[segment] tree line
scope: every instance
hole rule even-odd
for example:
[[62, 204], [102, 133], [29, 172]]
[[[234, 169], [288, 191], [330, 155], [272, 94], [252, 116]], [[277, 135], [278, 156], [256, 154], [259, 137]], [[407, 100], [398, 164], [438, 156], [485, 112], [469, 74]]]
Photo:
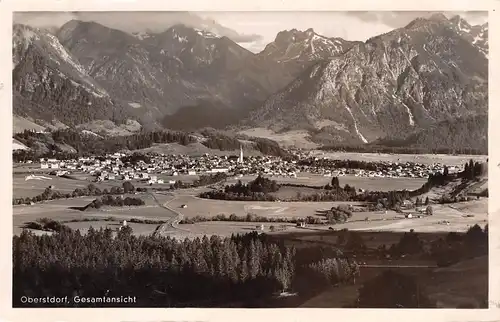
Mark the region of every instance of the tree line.
[[445, 238], [440, 238], [432, 243], [431, 243], [429, 251], [431, 258], [435, 259], [438, 266], [449, 266], [464, 260], [480, 256], [488, 255], [488, 224], [483, 228], [476, 224], [468, 229], [465, 234], [461, 234], [453, 232], [449, 233]]
[[420, 235], [412, 230], [405, 232], [398, 242], [387, 247], [385, 244], [378, 247], [377, 251], [382, 258], [386, 258], [387, 254], [396, 259], [403, 256], [407, 257], [412, 256], [421, 259], [429, 259], [435, 261], [438, 266], [442, 267], [452, 265], [464, 260], [486, 255], [488, 254], [488, 224], [483, 229], [477, 223], [464, 233], [450, 232], [444, 237], [440, 237], [426, 244], [420, 237]]
[[90, 203], [86, 208], [90, 208], [99, 209], [104, 206], [122, 207], [125, 206], [140, 206], [145, 205], [145, 201], [140, 198], [127, 197], [123, 198], [122, 196], [117, 196], [115, 197], [111, 195], [106, 195], [100, 198], [97, 198]]
[[296, 223], [301, 220], [296, 218], [278, 217], [259, 216], [255, 214], [249, 213], [247, 215], [243, 215], [239, 216], [235, 214], [231, 214], [228, 216], [224, 214], [219, 214], [215, 216], [208, 217], [199, 215], [192, 217], [182, 219], [179, 223], [182, 224], [193, 224], [198, 222], [217, 221], [245, 222], [249, 222], [266, 223], [268, 222], [273, 223]]
[[[63, 159], [77, 158], [79, 156], [102, 155], [128, 150], [136, 150], [150, 147], [154, 144], [175, 143], [186, 145], [197, 142], [196, 138], [188, 132], [166, 130], [145, 131], [125, 136], [98, 136], [90, 134], [86, 134], [74, 129], [69, 128], [56, 130], [46, 133], [39, 133], [29, 130], [14, 134], [14, 138], [31, 149], [29, 150], [17, 150], [13, 151], [14, 162], [36, 161], [41, 157], [53, 157], [57, 156]], [[221, 150], [238, 150], [242, 143], [235, 137], [212, 131], [206, 131], [202, 132], [208, 139], [201, 143], [209, 148]], [[289, 153], [284, 150], [274, 141], [263, 138], [249, 138], [253, 142], [253, 148], [266, 155], [271, 155], [281, 157], [289, 157]], [[70, 146], [77, 151], [73, 153], [61, 149], [57, 144], [64, 144]], [[45, 145], [45, 150], [40, 149], [40, 144]]]
[[208, 139], [202, 142], [202, 144], [209, 148], [227, 151], [239, 150], [242, 145], [240, 138], [245, 140], [252, 141], [252, 148], [262, 153], [262, 154], [286, 158], [290, 158], [290, 154], [279, 146], [277, 142], [266, 138], [252, 137], [237, 135], [228, 135], [214, 130], [206, 129], [199, 132]]
[[201, 198], [225, 200], [241, 200], [250, 201], [254, 200], [263, 201], [274, 201], [277, 199], [269, 193], [279, 191], [279, 186], [276, 181], [260, 176], [244, 185], [239, 179], [236, 184], [230, 185], [226, 185], [223, 190], [215, 190], [204, 192], [199, 195]]
[[[30, 148], [34, 152], [16, 152], [16, 158], [26, 160], [32, 153], [36, 158], [43, 157], [47, 154], [54, 154], [62, 151], [56, 144], [65, 144], [71, 146], [77, 151], [76, 155], [80, 156], [99, 155], [114, 153], [124, 150], [133, 150], [142, 149], [150, 147], [155, 143], [178, 143], [183, 145], [187, 145], [196, 141], [190, 134], [186, 133], [166, 130], [146, 132], [142, 132], [126, 136], [97, 136], [90, 134], [86, 134], [70, 128], [71, 129], [61, 129], [46, 133], [38, 133], [28, 130], [14, 135], [14, 138]], [[49, 153], [39, 152], [38, 143], [45, 144], [49, 150]]]
[[[372, 161], [350, 160], [319, 159], [311, 157], [306, 159], [303, 159], [297, 162], [297, 165], [311, 167], [329, 169], [338, 169], [342, 168], [349, 169], [360, 169], [370, 171], [388, 170], [393, 168], [394, 166], [381, 161], [376, 162]], [[416, 165], [414, 164], [410, 163], [409, 166]]]
[[328, 151], [357, 152], [360, 153], [379, 153], [402, 154], [447, 154], [484, 155], [488, 153], [487, 141], [484, 137], [484, 128], [487, 128], [487, 115], [478, 115], [470, 117], [460, 118], [453, 121], [445, 121], [432, 128], [421, 131], [403, 140], [381, 140], [368, 144], [331, 144], [322, 146], [320, 149]]
[[326, 258], [334, 258], [326, 266], [321, 262], [325, 257], [311, 257], [312, 253], [271, 242], [265, 235], [249, 234], [222, 238], [217, 236], [180, 240], [168, 237], [134, 236], [128, 226], [116, 232], [109, 229], [95, 230], [91, 228], [86, 235], [70, 229], [64, 229], [49, 236], [37, 236], [26, 231], [13, 238], [13, 307], [21, 307], [20, 299], [22, 295], [37, 296], [65, 296], [69, 294], [90, 297], [131, 295], [137, 297], [136, 307], [204, 307], [219, 306], [234, 302], [243, 302], [269, 298], [276, 292], [297, 289], [306, 283], [312, 270], [325, 277], [330, 283], [349, 282], [356, 274], [356, 263], [337, 252]]
[[120, 195], [126, 193], [133, 192], [135, 189], [131, 183], [127, 181], [122, 184], [122, 187], [114, 186], [109, 189], [105, 188], [101, 189], [91, 182], [87, 187], [81, 188], [76, 188], [73, 192], [69, 193], [63, 193], [59, 191], [55, 190], [50, 186], [45, 189], [42, 193], [36, 196], [32, 197], [27, 197], [13, 198], [13, 205], [29, 204], [39, 202], [50, 200], [62, 199], [66, 199], [85, 196], [117, 195]]

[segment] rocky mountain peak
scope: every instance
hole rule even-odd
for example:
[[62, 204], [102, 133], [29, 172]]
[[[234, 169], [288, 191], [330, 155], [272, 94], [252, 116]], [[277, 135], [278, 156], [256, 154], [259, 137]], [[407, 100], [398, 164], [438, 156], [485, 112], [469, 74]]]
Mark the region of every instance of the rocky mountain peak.
[[83, 35], [97, 35], [101, 33], [106, 33], [111, 29], [98, 23], [91, 21], [84, 21], [73, 19], [62, 25], [59, 29], [57, 33], [57, 37], [65, 38], [69, 36], [77, 36], [78, 34]]
[[252, 113], [247, 124], [266, 126], [276, 131], [308, 129], [314, 133], [326, 133], [337, 140], [355, 140], [366, 143], [382, 137], [402, 137], [412, 130], [443, 119], [487, 111], [487, 61], [474, 44], [463, 37], [457, 28], [453, 28], [451, 22], [440, 15], [425, 19], [420, 17], [404, 27], [370, 39], [364, 43], [356, 43], [348, 51], [313, 65], [281, 91], [270, 97], [263, 106]]
[[13, 47], [17, 47], [18, 45], [23, 44], [27, 47], [33, 40], [37, 40], [40, 38], [39, 34], [39, 30], [26, 25], [20, 24], [14, 24], [13, 27]]
[[462, 31], [467, 33], [471, 31], [471, 25], [464, 19], [458, 15], [457, 15], [453, 17], [448, 21], [458, 28], [458, 30]]
[[317, 34], [312, 27], [302, 31], [295, 29], [281, 31], [277, 35], [274, 42], [268, 44], [265, 49], [258, 55], [266, 59], [276, 61], [280, 63], [291, 64], [308, 62], [312, 62], [320, 60], [327, 59], [345, 51], [351, 47], [353, 43], [340, 38], [330, 38]]
[[[206, 115], [217, 122], [233, 115], [232, 121], [255, 110], [250, 120], [259, 126], [273, 126], [280, 130], [292, 128], [302, 130], [325, 131], [334, 138], [366, 142], [387, 136], [395, 137], [432, 122], [438, 122], [445, 115], [462, 115], [484, 109], [487, 103], [487, 25], [472, 26], [458, 16], [449, 20], [442, 15], [416, 19], [404, 27], [373, 38], [363, 43], [320, 35], [311, 28], [284, 30], [260, 53], [254, 54], [227, 37], [216, 34], [218, 29], [201, 27], [195, 28], [179, 24], [162, 31], [134, 33], [106, 27], [97, 23], [74, 20], [67, 22], [56, 33], [20, 25], [13, 25], [13, 38], [15, 110], [24, 115], [48, 119], [54, 116], [67, 125], [101, 119], [109, 120], [118, 116], [154, 123], [171, 116], [180, 115], [185, 124], [193, 124], [190, 119]], [[169, 124], [180, 123], [174, 116]]]
[[464, 19], [458, 15], [456, 15], [449, 20], [453, 29], [459, 34], [463, 37], [471, 42], [475, 46], [487, 57], [488, 53], [488, 24], [487, 22], [483, 24], [474, 26], [470, 24]]
[[153, 32], [149, 31], [142, 31], [138, 32], [133, 32], [130, 34], [140, 40], [144, 40], [149, 38], [153, 36], [154, 34]]
[[448, 21], [448, 18], [442, 13], [434, 13], [427, 19], [434, 21], [444, 22]]

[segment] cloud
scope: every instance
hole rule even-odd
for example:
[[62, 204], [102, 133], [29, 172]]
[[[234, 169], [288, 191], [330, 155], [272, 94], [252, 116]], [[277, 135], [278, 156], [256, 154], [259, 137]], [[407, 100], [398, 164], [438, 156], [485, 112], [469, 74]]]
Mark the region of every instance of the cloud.
[[241, 34], [227, 27], [221, 25], [214, 20], [209, 18], [204, 18], [195, 13], [177, 12], [16, 12], [13, 17], [14, 23], [20, 23], [30, 25], [35, 27], [52, 28], [59, 28], [65, 23], [73, 19], [85, 21], [93, 21], [108, 27], [128, 32], [138, 32], [143, 31], [162, 32], [176, 24], [183, 24], [190, 27], [207, 30], [217, 34], [231, 38], [236, 42], [248, 43], [260, 40], [262, 36], [255, 34]]
[[[329, 37], [340, 37], [347, 40], [364, 41], [372, 37], [406, 25], [416, 18], [429, 16], [438, 12], [420, 11], [359, 11], [277, 12], [269, 11], [247, 12], [164, 12], [27, 12], [14, 14], [14, 21], [38, 27], [59, 27], [71, 19], [77, 19], [87, 21], [94, 21], [109, 27], [129, 32], [147, 31], [161, 32], [176, 24], [184, 24], [191, 27], [207, 30], [222, 36], [226, 36], [246, 48], [254, 52], [262, 50], [268, 43], [272, 42], [280, 31], [292, 29], [305, 30], [312, 27], [319, 34]], [[457, 14], [461, 16], [473, 25], [487, 22], [487, 12], [473, 11], [458, 12], [454, 11], [443, 12], [449, 18]]]
[[367, 23], [375, 23], [377, 22], [382, 23], [392, 28], [399, 28], [407, 24], [418, 17], [428, 17], [437, 13], [442, 13], [449, 18], [459, 15], [471, 24], [481, 24], [487, 21], [488, 13], [485, 11], [462, 11], [464, 12], [452, 11], [433, 12], [427, 11], [350, 11], [346, 14]]
[[16, 23], [29, 25], [35, 27], [59, 27], [68, 21], [72, 19], [77, 19], [75, 14], [68, 12], [13, 12], [13, 22]]
[[241, 43], [248, 43], [257, 42], [263, 39], [263, 36], [255, 34], [250, 34], [252, 35], [239, 35], [235, 37], [231, 38], [234, 42]]

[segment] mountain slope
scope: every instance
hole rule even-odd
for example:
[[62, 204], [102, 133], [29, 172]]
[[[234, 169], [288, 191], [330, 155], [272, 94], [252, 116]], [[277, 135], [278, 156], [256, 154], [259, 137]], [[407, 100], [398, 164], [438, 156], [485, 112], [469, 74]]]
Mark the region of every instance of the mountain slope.
[[[135, 109], [145, 119], [153, 120], [161, 114], [160, 110], [161, 106], [156, 106], [160, 102], [165, 101], [165, 95], [164, 88], [172, 78], [158, 66], [152, 66], [149, 58], [150, 54], [142, 45], [142, 41], [122, 31], [108, 28], [96, 23], [72, 20], [61, 27], [57, 34], [59, 40], [81, 63], [87, 69], [89, 74], [107, 90], [112, 96], [120, 99], [121, 103]], [[180, 67], [180, 63], [166, 57], [162, 62], [163, 66], [168, 66], [173, 76]], [[174, 85], [171, 90], [175, 90]]]
[[456, 31], [463, 37], [471, 42], [475, 46], [488, 58], [489, 47], [488, 46], [488, 23], [480, 25], [472, 26], [464, 19], [457, 15], [451, 18], [450, 21], [454, 26]]
[[275, 61], [285, 66], [291, 72], [295, 74], [299, 73], [315, 62], [321, 61], [338, 55], [350, 49], [356, 42], [347, 41], [341, 38], [329, 38], [318, 34], [311, 28], [304, 31], [300, 31], [296, 29], [282, 31], [278, 33], [274, 41], [268, 44], [263, 51], [257, 55], [266, 60]]
[[121, 121], [128, 113], [121, 107], [113, 102], [106, 90], [94, 81], [88, 74], [86, 70], [60, 43], [57, 38], [47, 31], [22, 25], [13, 25], [13, 109], [16, 114], [50, 122], [56, 119], [64, 123], [71, 124], [88, 121], [99, 118]]
[[262, 61], [252, 53], [238, 45], [227, 37], [220, 37], [209, 32], [198, 30], [181, 25], [176, 25], [161, 33], [144, 35], [138, 37], [91, 22], [70, 21], [61, 28], [57, 35], [61, 42], [82, 64], [93, 78], [115, 97], [119, 97], [123, 103], [132, 106], [152, 121], [175, 112], [184, 106], [192, 106], [201, 101], [215, 102], [221, 106], [229, 108], [246, 107], [253, 104], [255, 100], [262, 101], [275, 90], [285, 85], [289, 80], [277, 64]]
[[453, 119], [448, 119], [429, 126], [421, 130], [411, 134], [406, 139], [399, 141], [380, 141], [379, 143], [386, 146], [412, 147], [421, 148], [426, 148], [430, 150], [437, 150], [445, 148], [459, 152], [466, 150], [477, 151], [487, 155], [488, 153], [488, 139], [487, 135], [488, 121], [488, 117], [485, 113], [471, 116], [461, 117]]
[[413, 21], [405, 27], [370, 39], [364, 43], [358, 43], [346, 52], [331, 59], [311, 66], [285, 89], [273, 95], [243, 123], [248, 126], [264, 126], [277, 131], [284, 131], [302, 129], [327, 131], [341, 141], [351, 139], [354, 134], [360, 142], [370, 142], [382, 137], [403, 138], [413, 130], [450, 117], [464, 116], [487, 111], [488, 60], [477, 46], [457, 32], [456, 24], [441, 15], [426, 19], [420, 18]]

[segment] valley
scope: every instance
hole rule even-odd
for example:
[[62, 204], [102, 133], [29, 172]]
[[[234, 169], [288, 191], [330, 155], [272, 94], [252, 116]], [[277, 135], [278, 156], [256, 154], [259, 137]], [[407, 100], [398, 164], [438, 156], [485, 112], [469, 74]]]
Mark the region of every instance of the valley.
[[[46, 25], [24, 13], [15, 13], [12, 31], [12, 91], [13, 98], [12, 169], [13, 307], [26, 307], [23, 296], [76, 296], [103, 299], [98, 303], [46, 303], [30, 307], [61, 307], [338, 308], [488, 308], [489, 194], [488, 179], [488, 70], [489, 60], [487, 15], [471, 24], [469, 12], [423, 12], [410, 15], [393, 12], [386, 31], [375, 34], [369, 27], [362, 42], [351, 33], [366, 25], [367, 12], [324, 12], [330, 22], [310, 21], [311, 27], [295, 28], [259, 12], [249, 13], [264, 25], [242, 31], [243, 25], [226, 26], [200, 13], [72, 12], [53, 19]], [[336, 20], [353, 22], [353, 28], [335, 27]], [[116, 300], [125, 295], [135, 297], [132, 304]]]
[[[93, 22], [70, 20], [54, 33], [20, 24], [14, 25], [14, 99], [15, 131], [44, 128], [55, 129], [70, 127], [105, 135], [131, 135], [141, 130], [156, 130], [164, 127], [181, 131], [193, 131], [209, 127], [273, 139], [284, 146], [311, 148], [339, 143], [358, 144], [383, 140], [392, 146], [451, 150], [474, 149], [483, 155], [487, 150], [486, 130], [487, 119], [487, 24], [471, 26], [458, 15], [449, 19], [439, 14], [423, 19], [417, 19], [405, 26], [361, 42], [320, 35], [314, 29], [281, 31], [261, 52], [252, 53], [227, 37], [201, 32], [181, 24], [174, 25], [166, 30], [143, 37]], [[455, 56], [449, 56], [446, 49], [453, 45]], [[39, 95], [49, 88], [47, 95]]]

